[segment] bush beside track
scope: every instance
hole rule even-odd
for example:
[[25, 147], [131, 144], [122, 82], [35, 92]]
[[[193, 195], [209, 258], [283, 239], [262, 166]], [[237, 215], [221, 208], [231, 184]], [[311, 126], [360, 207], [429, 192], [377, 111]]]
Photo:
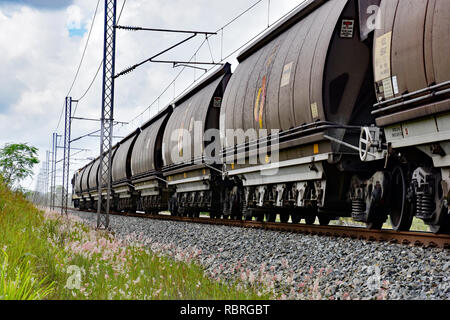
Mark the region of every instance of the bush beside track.
[[1, 252], [0, 263], [1, 268], [0, 299], [265, 299], [269, 296], [258, 294], [256, 289], [243, 289], [237, 284], [229, 285], [215, 281], [204, 275], [202, 268], [194, 263], [191, 255], [185, 255], [181, 261], [155, 254], [141, 244], [117, 239], [111, 234], [93, 230], [72, 216], [66, 219], [55, 213], [45, 212], [36, 208], [19, 193], [11, 192], [0, 180], [0, 248]]

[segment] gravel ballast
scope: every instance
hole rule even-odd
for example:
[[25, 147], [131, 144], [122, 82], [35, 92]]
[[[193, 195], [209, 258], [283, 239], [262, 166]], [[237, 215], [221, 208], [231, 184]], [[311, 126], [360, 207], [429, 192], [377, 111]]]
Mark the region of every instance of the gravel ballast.
[[[270, 292], [276, 297], [293, 299], [450, 299], [450, 251], [443, 249], [427, 249], [396, 244], [363, 241], [346, 238], [337, 238], [233, 227], [117, 216], [110, 216], [110, 225], [116, 236], [130, 240], [143, 242], [154, 251], [182, 260], [193, 259], [202, 265], [210, 276], [221, 281], [234, 281], [239, 279], [241, 284], [260, 288], [261, 292]], [[92, 213], [71, 212], [91, 225], [95, 225], [96, 215]]]

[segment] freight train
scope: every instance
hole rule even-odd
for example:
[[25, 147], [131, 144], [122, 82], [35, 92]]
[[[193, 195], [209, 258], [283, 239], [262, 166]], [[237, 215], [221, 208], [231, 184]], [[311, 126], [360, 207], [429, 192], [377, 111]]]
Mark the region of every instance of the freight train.
[[[240, 53], [237, 66], [233, 73], [228, 63], [114, 146], [112, 168], [112, 210], [153, 212], [170, 211], [171, 215], [195, 216], [207, 211], [212, 219], [250, 219], [274, 221], [278, 214], [281, 222], [299, 223], [303, 219], [309, 225], [317, 220], [324, 225], [340, 217], [351, 217], [356, 221], [366, 223], [368, 228], [379, 229], [389, 217], [394, 230], [405, 231], [410, 229], [413, 217], [421, 219], [436, 233], [449, 232], [450, 167], [450, 5], [449, 0], [310, 0], [294, 11]], [[96, 209], [98, 198], [99, 162], [98, 158], [76, 172], [73, 180], [74, 204], [81, 209]]]

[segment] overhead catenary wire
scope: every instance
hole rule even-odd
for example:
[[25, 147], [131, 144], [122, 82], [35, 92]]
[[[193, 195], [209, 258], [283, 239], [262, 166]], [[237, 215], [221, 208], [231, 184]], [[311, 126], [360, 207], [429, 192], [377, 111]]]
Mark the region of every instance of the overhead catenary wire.
[[[221, 59], [219, 63], [223, 62], [264, 33], [268, 28], [277, 23], [292, 12], [302, 5], [304, 1], [299, 4], [272, 23], [270, 23], [269, 18], [267, 27], [227, 55], [223, 58], [223, 30], [244, 15], [250, 11], [259, 4], [264, 1], [268, 1], [268, 17], [270, 17], [270, 0], [258, 0], [225, 24], [217, 29], [216, 33], [221, 33]], [[141, 117], [153, 107], [155, 103], [158, 103], [158, 112], [160, 108], [159, 105], [160, 100], [165, 93], [173, 86], [174, 90], [174, 96], [173, 101], [188, 91], [201, 78], [195, 80], [180, 93], [176, 96], [175, 91], [175, 82], [185, 70], [186, 66], [179, 65], [183, 68], [176, 75], [171, 82], [167, 85], [159, 96], [146, 108], [136, 116], [127, 122], [132, 123]], [[209, 41], [209, 36], [207, 35], [189, 60], [189, 63], [197, 55], [206, 42], [209, 48], [212, 59], [213, 57]], [[81, 100], [87, 93], [91, 87], [100, 70], [101, 63], [95, 75], [88, 88], [78, 100]], [[122, 13], [126, 0], [124, 0], [119, 16], [118, 22]], [[214, 67], [209, 68], [205, 74], [212, 70]]]
[[206, 38], [206, 39], [208, 46], [212, 61], [214, 62], [214, 59], [210, 44], [208, 37], [207, 35]]
[[[165, 88], [159, 96], [144, 110], [136, 116], [127, 122], [131, 123], [135, 121], [145, 113], [150, 110], [150, 109], [157, 101], [158, 103], [160, 99], [167, 91], [172, 85], [174, 86], [177, 79], [179, 78], [186, 68], [184, 65], [180, 71], [174, 78]], [[258, 0], [242, 12], [240, 13], [221, 27], [217, 29], [216, 33], [222, 32], [222, 40], [223, 38], [223, 29], [229, 26], [235, 21], [244, 15], [255, 7], [262, 2], [268, 0]], [[208, 34], [188, 61], [191, 62], [192, 60], [197, 54], [206, 42], [209, 46]], [[174, 93], [174, 100], [188, 90], [191, 86], [199, 80], [196, 79], [181, 93], [177, 97]], [[206, 73], [215, 67], [215, 65], [209, 69], [208, 68]], [[222, 63], [228, 56], [225, 58], [220, 58]], [[159, 110], [159, 103], [158, 105], [158, 112]]]
[[82, 100], [84, 98], [91, 88], [91, 87], [96, 79], [98, 75], [98, 74], [101, 69], [103, 62], [103, 60], [102, 60], [97, 69], [96, 74], [95, 72], [94, 76], [86, 90], [83, 93], [78, 99], [78, 101]]
[[[276, 24], [297, 9], [306, 1], [304, 0], [303, 1], [289, 11], [279, 18], [270, 24], [264, 29], [250, 39], [234, 50], [226, 56], [222, 58], [219, 62], [220, 63], [224, 62], [227, 59], [232, 56], [240, 50], [246, 46], [259, 37], [267, 31], [267, 29]], [[177, 98], [181, 96], [192, 87], [192, 85], [196, 82], [194, 82], [184, 90], [177, 96]], [[215, 67], [212, 67], [208, 69], [206, 73], [212, 69]], [[220, 29], [218, 30], [223, 30], [223, 27]]]
[[[90, 28], [84, 48], [82, 55], [75, 74], [74, 78], [66, 96], [67, 97], [69, 96], [71, 92], [78, 77], [86, 52], [89, 42], [93, 28], [97, 13], [100, 2], [100, 0], [98, 0], [96, 6], [92, 20]], [[55, 131], [57, 131], [59, 128], [62, 118], [63, 112], [64, 114], [65, 103], [63, 103], [57, 126]]]
[[[91, 36], [95, 20], [98, 10], [100, 0], [98, 0], [93, 17], [88, 35], [83, 52], [82, 56], [73, 80], [66, 97], [70, 95], [71, 92], [78, 77], [87, 49], [88, 44]], [[88, 87], [84, 92], [79, 99], [73, 100], [76, 104], [71, 116], [74, 116], [77, 110], [78, 105], [79, 101], [84, 98], [91, 88], [97, 77], [103, 63], [103, 59], [102, 59], [96, 72]], [[62, 118], [65, 108], [65, 100], [62, 106], [61, 111], [59, 116], [58, 123], [54, 132], [57, 132], [60, 126]], [[119, 14], [117, 20], [118, 23], [122, 14], [127, 0], [123, 0], [122, 6]]]
[[71, 85], [67, 94], [65, 95], [68, 96], [69, 96], [77, 79], [81, 66], [83, 62], [88, 45], [93, 28], [95, 21], [99, 5], [100, 1], [101, 0], [98, 0], [97, 3], [94, 13], [87, 39], [85, 45], [78, 67]]
[[[228, 22], [218, 29], [215, 33], [221, 33], [221, 53], [220, 51], [221, 58], [220, 62], [224, 61], [265, 32], [266, 30], [298, 8], [303, 2], [298, 5], [275, 21], [270, 24], [270, 0], [258, 0], [253, 4]], [[223, 57], [223, 30], [255, 7], [263, 1], [268, 1], [268, 20], [267, 27], [263, 29], [263, 30], [229, 54]], [[157, 101], [159, 110], [159, 103], [161, 98], [173, 84], [175, 92], [175, 82], [187, 68], [183, 65], [181, 70], [164, 90], [147, 108], [129, 122], [133, 122], [140, 117], [142, 118], [146, 111], [150, 111], [151, 108]], [[86, 50], [92, 30], [99, 3], [98, 0], [94, 16], [80, 63], [69, 91], [69, 95], [79, 74], [80, 69]], [[85, 97], [92, 87], [97, 77], [103, 63], [103, 59], [102, 59], [93, 78], [92, 79], [87, 88], [77, 100], [80, 101]], [[204, 45], [206, 41], [208, 47], [213, 62], [214, 59], [209, 40], [209, 36], [207, 35], [189, 61], [193, 59]], [[196, 79], [177, 96], [174, 95], [173, 101], [182, 95], [192, 87], [200, 78]], [[127, 0], [124, 0], [116, 23], [118, 23], [123, 12]], [[56, 131], [58, 130], [64, 111], [64, 104], [59, 119]], [[75, 115], [78, 105], [78, 101], [74, 109], [73, 116]], [[207, 69], [207, 73], [216, 66]]]
[[[174, 87], [174, 98], [175, 96], [175, 83], [178, 78], [183, 72], [186, 68], [186, 66], [183, 66], [179, 73], [178, 73], [172, 81], [168, 84], [160, 95], [143, 111], [135, 117], [131, 119], [128, 123], [132, 123], [135, 121], [151, 108], [157, 101], [158, 103], [158, 112], [159, 110], [159, 101], [162, 96], [166, 93], [169, 88]], [[187, 61], [192, 61], [192, 60], [202, 47], [206, 41], [206, 38], [205, 38], [189, 60]]]
[[[95, 74], [87, 88], [83, 93], [77, 100], [80, 101], [85, 97], [90, 90], [98, 75], [101, 68], [103, 64], [103, 58], [100, 62], [100, 63]], [[117, 19], [117, 23], [119, 23], [121, 17], [127, 0], [124, 0], [122, 4], [122, 6]], [[74, 109], [73, 115], [74, 117], [77, 110], [78, 104], [77, 104]]]
[[[221, 60], [216, 63], [221, 63], [223, 62], [243, 48], [266, 32], [270, 27], [276, 24], [304, 4], [305, 0], [303, 1], [276, 20], [270, 23], [270, 0], [258, 0], [252, 5], [218, 29], [215, 33], [221, 34]], [[267, 27], [262, 30], [257, 34], [227, 55], [224, 57], [222, 57], [223, 53], [223, 30], [234, 22], [259, 4], [264, 1], [268, 1], [268, 23]], [[156, 99], [146, 108], [140, 113], [129, 121], [127, 122], [132, 123], [135, 121], [145, 113], [150, 110], [153, 105], [158, 101], [158, 112], [159, 110], [159, 100], [176, 81], [178, 79], [185, 69], [185, 66], [180, 71], [175, 77]], [[174, 95], [172, 102], [184, 94], [191, 89], [193, 85], [197, 83], [202, 77], [196, 79], [189, 85], [180, 93], [178, 95]], [[200, 45], [199, 47], [189, 61], [189, 63], [193, 59], [203, 46], [206, 41], [209, 46], [208, 36], [206, 36], [204, 41]], [[204, 73], [206, 74], [217, 66], [212, 66]]]
[[223, 29], [227, 27], [233, 23], [235, 21], [248, 12], [255, 7], [260, 3], [267, 0], [259, 0], [245, 10], [235, 17], [228, 22], [216, 31], [218, 32]]

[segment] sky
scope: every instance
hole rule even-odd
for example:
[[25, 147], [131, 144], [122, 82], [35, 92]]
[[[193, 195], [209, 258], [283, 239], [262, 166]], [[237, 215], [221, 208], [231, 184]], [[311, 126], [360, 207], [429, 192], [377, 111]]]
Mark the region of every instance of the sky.
[[[102, 60], [103, 46], [104, 0], [100, 0], [95, 19], [94, 14], [98, 0], [0, 0], [0, 148], [6, 143], [27, 143], [38, 148], [41, 164], [35, 167], [35, 176], [22, 182], [22, 187], [35, 190], [38, 173], [46, 157], [46, 150], [51, 150], [52, 132], [63, 134], [64, 121], [59, 121], [66, 95], [78, 100], [86, 92]], [[161, 59], [189, 60], [200, 46], [195, 60], [218, 62], [299, 4], [304, 0], [264, 0], [223, 30], [223, 40], [221, 27], [258, 1], [253, 0], [127, 0], [119, 24], [154, 28], [195, 30], [213, 32], [220, 31], [200, 47], [205, 38], [198, 36], [178, 48], [163, 55]], [[175, 68], [167, 64], [147, 63], [128, 74], [116, 79], [114, 116], [115, 120], [130, 123], [114, 127], [114, 136], [124, 137], [163, 108], [193, 83], [205, 76], [203, 70]], [[187, 36], [180, 34], [117, 30], [116, 73], [161, 51]], [[78, 104], [72, 104], [76, 109], [75, 116], [99, 119], [101, 111], [101, 71], [90, 88]], [[82, 139], [72, 144], [71, 148], [88, 149], [72, 157], [70, 175], [99, 154], [99, 139], [94, 137]], [[99, 122], [72, 120], [72, 138], [97, 130], [100, 126]], [[93, 21], [93, 27], [81, 68], [71, 90], [71, 86], [84, 51], [90, 28]], [[237, 64], [235, 53], [226, 60], [231, 63], [233, 71]], [[60, 164], [57, 173], [57, 184], [61, 184], [62, 172]], [[118, 12], [122, 8], [123, 0], [117, 0]], [[58, 149], [57, 159], [62, 159], [62, 150]], [[175, 84], [169, 85], [180, 71]]]

